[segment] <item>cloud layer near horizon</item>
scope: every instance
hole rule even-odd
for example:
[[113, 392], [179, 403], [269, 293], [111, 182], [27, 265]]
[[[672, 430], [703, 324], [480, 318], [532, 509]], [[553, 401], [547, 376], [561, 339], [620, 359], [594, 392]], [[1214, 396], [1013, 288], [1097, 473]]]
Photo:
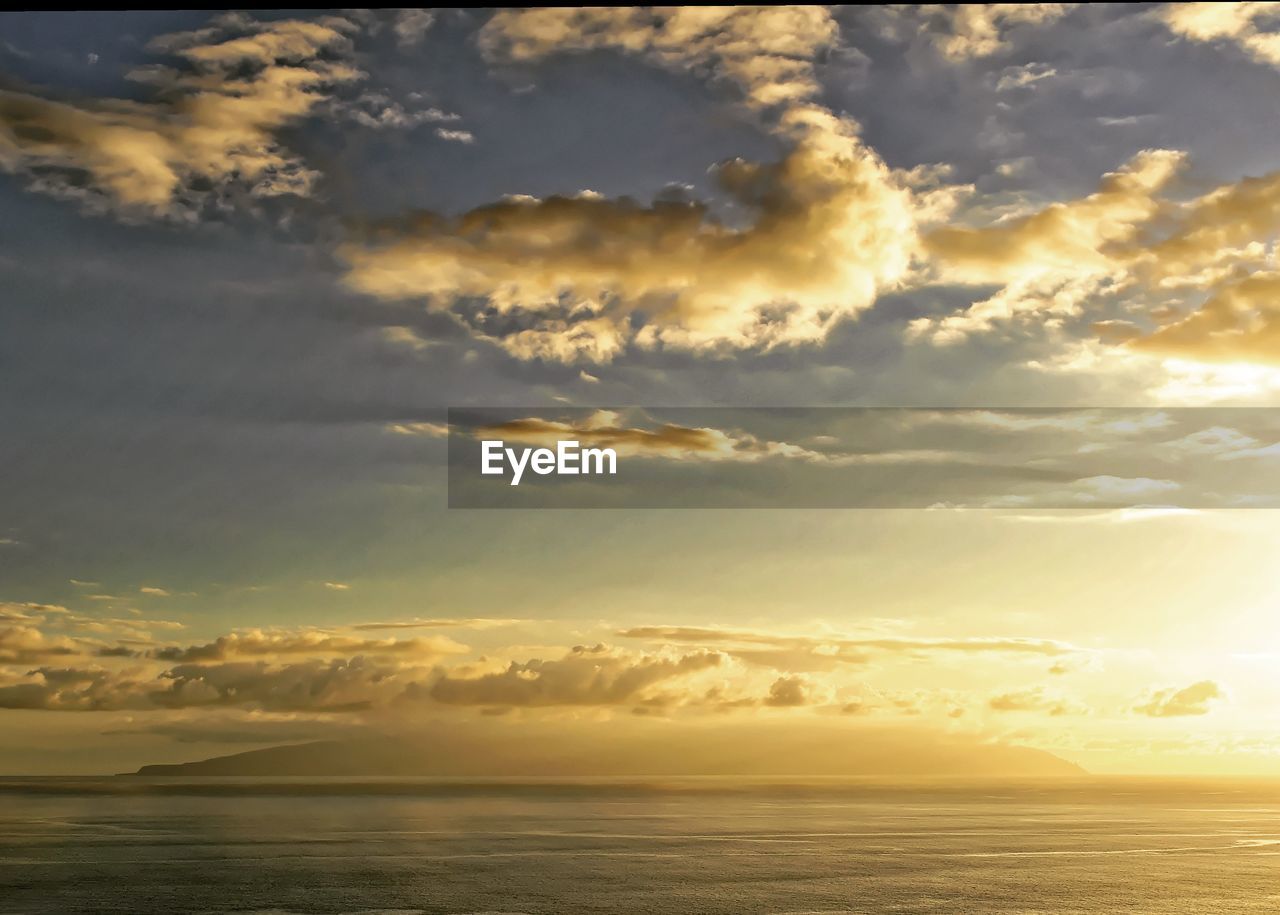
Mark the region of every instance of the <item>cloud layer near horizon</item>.
[[[615, 631], [616, 638], [646, 644], [642, 650], [601, 644], [542, 649], [535, 657], [511, 657], [519, 648], [480, 654], [451, 636], [366, 638], [361, 625], [324, 629], [245, 629], [206, 642], [184, 643], [155, 638], [142, 628], [154, 623], [138, 617], [136, 626], [114, 627], [56, 606], [8, 604], [10, 621], [0, 626], [0, 707], [73, 711], [231, 707], [264, 712], [355, 712], [419, 704], [497, 709], [591, 706], [645, 709], [693, 709], [792, 708], [832, 702], [839, 679], [820, 684], [797, 675], [864, 673], [885, 660], [977, 656], [1017, 661], [1079, 656], [1077, 647], [1048, 639], [798, 636], [709, 627], [639, 626]], [[492, 620], [440, 619], [405, 623], [463, 633], [489, 630]]]

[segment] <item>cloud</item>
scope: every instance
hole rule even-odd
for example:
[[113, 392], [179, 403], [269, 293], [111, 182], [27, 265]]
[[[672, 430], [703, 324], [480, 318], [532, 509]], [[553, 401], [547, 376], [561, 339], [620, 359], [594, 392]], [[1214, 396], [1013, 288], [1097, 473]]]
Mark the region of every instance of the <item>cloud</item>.
[[1158, 11], [1157, 16], [1169, 30], [1180, 37], [1197, 42], [1221, 42], [1234, 44], [1256, 60], [1280, 68], [1280, 34], [1258, 26], [1275, 26], [1280, 8], [1273, 2], [1191, 2], [1167, 4]]
[[443, 140], [465, 144], [469, 144], [474, 143], [475, 137], [470, 131], [461, 129], [437, 128], [434, 135]]
[[1175, 717], [1204, 715], [1209, 713], [1213, 702], [1226, 699], [1226, 694], [1216, 682], [1209, 680], [1203, 680], [1182, 689], [1171, 688], [1155, 691], [1141, 704], [1134, 708], [1137, 713], [1153, 717]]
[[1025, 65], [1010, 67], [1001, 72], [995, 87], [998, 92], [1004, 92], [1033, 86], [1043, 80], [1051, 79], [1057, 75], [1056, 69], [1046, 64], [1038, 63], [1032, 63]]
[[[634, 653], [598, 646], [567, 649], [563, 657], [509, 662], [504, 668], [485, 658], [444, 668], [442, 659], [466, 654], [470, 649], [444, 636], [376, 639], [321, 630], [240, 630], [201, 645], [155, 647], [144, 642], [141, 647], [48, 635], [29, 625], [0, 627], [0, 708], [82, 711], [232, 707], [278, 712], [354, 713], [383, 709], [402, 703], [501, 706], [616, 705], [632, 702], [685, 702], [689, 697], [670, 693], [654, 696], [651, 689], [720, 665], [725, 656], [710, 649], [687, 653]], [[477, 619], [376, 623], [369, 626], [452, 625], [486, 628], [513, 621]], [[60, 663], [93, 655], [104, 662], [103, 666], [64, 667]], [[8, 664], [39, 667], [19, 671], [3, 666]]]
[[1182, 203], [1170, 204], [1169, 229], [1163, 238], [1153, 239], [1139, 261], [1149, 273], [1151, 282], [1167, 288], [1209, 289], [1214, 285], [1233, 278], [1231, 267], [1244, 264], [1257, 265], [1265, 261], [1265, 245], [1280, 228], [1280, 170], [1259, 176], [1246, 176], [1238, 181], [1220, 186]]
[[265, 660], [189, 663], [158, 671], [135, 665], [131, 667], [36, 668], [18, 676], [0, 672], [0, 708], [44, 709], [58, 711], [86, 711], [236, 707], [281, 712], [312, 712], [349, 713], [387, 707], [406, 698], [414, 686], [419, 697], [436, 674], [431, 666], [406, 664], [374, 654], [335, 658], [311, 658], [278, 665]]
[[1252, 456], [1259, 451], [1259, 440], [1238, 430], [1221, 426], [1212, 426], [1164, 443], [1164, 447], [1180, 455], [1201, 456], [1211, 456], [1229, 460], [1241, 456]]
[[[149, 630], [165, 627], [165, 621], [84, 617], [51, 605], [7, 604], [2, 619], [14, 622], [0, 629], [0, 706], [74, 711], [218, 704], [286, 710], [334, 708], [350, 710], [384, 706], [403, 696], [410, 684], [427, 685], [438, 676], [441, 659], [468, 653], [468, 647], [442, 635], [407, 638], [374, 638], [334, 630], [238, 630], [201, 645], [157, 645]], [[480, 628], [505, 622], [490, 620], [424, 621]], [[60, 665], [93, 657], [104, 666], [66, 667]], [[68, 634], [42, 632], [40, 625], [64, 627]], [[89, 634], [118, 636], [114, 642], [103, 642]], [[4, 665], [23, 665], [20, 671]]]
[[422, 9], [406, 9], [397, 11], [393, 27], [400, 48], [412, 48], [421, 43], [426, 34], [436, 22], [436, 14], [430, 10]]
[[1022, 25], [1044, 25], [1058, 20], [1077, 5], [1072, 3], [1010, 3], [1006, 4], [961, 4], [951, 7], [928, 5], [918, 11], [941, 18], [943, 31], [934, 39], [941, 56], [954, 63], [991, 56], [1010, 48], [1010, 32]]
[[53, 659], [82, 654], [82, 649], [72, 640], [66, 637], [49, 636], [33, 626], [21, 625], [0, 627], [0, 664], [28, 664], [39, 663]]
[[882, 37], [895, 42], [926, 45], [948, 64], [957, 66], [998, 55], [1011, 49], [1019, 30], [1052, 24], [1079, 5], [1074, 3], [1008, 3], [1004, 4], [945, 4], [891, 5], [872, 7], [872, 19]]
[[370, 622], [354, 624], [346, 628], [357, 631], [388, 629], [441, 628], [491, 629], [520, 624], [529, 621], [523, 619], [509, 618], [416, 618], [412, 619]]
[[17, 682], [10, 682], [0, 679], [0, 708], [60, 711], [96, 711], [116, 709], [145, 708], [149, 704], [142, 684], [127, 676], [101, 668], [71, 668], [41, 667], [28, 673]]
[[653, 699], [667, 704], [678, 699], [669, 693], [653, 698], [651, 688], [718, 667], [725, 658], [712, 650], [672, 656], [627, 653], [601, 646], [577, 646], [558, 659], [511, 662], [502, 672], [478, 673], [466, 666], [446, 672], [429, 665], [365, 653], [352, 657], [312, 658], [279, 665], [265, 660], [208, 662], [234, 655], [227, 653], [198, 657], [200, 663], [183, 663], [151, 675], [140, 669], [39, 667], [20, 676], [0, 675], [0, 707], [77, 711], [237, 707], [275, 712], [319, 712], [343, 714], [383, 709], [402, 703], [437, 703], [441, 705], [503, 707], [615, 706]]
[[766, 706], [783, 708], [803, 706], [809, 704], [811, 697], [811, 686], [803, 677], [779, 677], [771, 686], [768, 697], [764, 701]]
[[815, 6], [784, 7], [558, 8], [500, 11], [487, 22], [477, 38], [482, 52], [490, 61], [505, 63], [532, 63], [558, 53], [606, 49], [641, 55], [673, 69], [706, 69], [719, 79], [735, 83], [744, 93], [748, 104], [762, 108], [806, 100], [819, 91], [812, 64], [818, 52], [833, 45], [838, 37], [838, 27], [827, 8]]
[[[347, 283], [358, 291], [389, 299], [420, 298], [433, 310], [450, 310], [476, 334], [527, 360], [608, 362], [632, 342], [644, 348], [713, 349], [760, 347], [821, 340], [835, 323], [872, 305], [879, 290], [901, 281], [909, 262], [914, 230], [909, 193], [893, 187], [886, 169], [848, 135], [843, 153], [806, 141], [779, 164], [761, 165], [734, 160], [714, 170], [721, 191], [756, 218], [743, 229], [719, 221], [706, 203], [673, 197], [649, 205], [586, 194], [544, 199], [514, 198], [484, 206], [453, 219], [425, 214], [364, 244], [344, 246], [342, 253], [350, 266]], [[482, 300], [495, 315], [465, 311], [468, 299]]]
[[1017, 638], [954, 638], [852, 637], [835, 633], [813, 636], [788, 635], [768, 632], [712, 627], [677, 626], [643, 626], [619, 630], [619, 637], [669, 644], [688, 643], [713, 645], [720, 652], [748, 663], [786, 671], [823, 671], [845, 664], [866, 665], [876, 657], [893, 655], [922, 656], [945, 654], [999, 654], [1047, 657], [1070, 656], [1080, 651], [1075, 646], [1054, 640]]
[[331, 99], [327, 108], [334, 116], [346, 118], [364, 127], [376, 130], [411, 129], [422, 124], [457, 122], [461, 116], [433, 106], [422, 108], [410, 108], [394, 99], [385, 91], [366, 91], [352, 99]]
[[1126, 279], [1128, 267], [1135, 262], [1142, 230], [1162, 211], [1161, 193], [1185, 164], [1184, 154], [1167, 150], [1147, 150], [1134, 157], [1121, 169], [1104, 177], [1095, 193], [1070, 201], [1053, 203], [1029, 214], [977, 227], [950, 225], [927, 234], [924, 242], [938, 281], [1002, 287], [992, 296], [969, 306], [962, 312], [941, 318], [922, 318], [911, 323], [910, 335], [946, 345], [1024, 314], [1067, 316], [1080, 315], [1091, 298]]
[[450, 432], [447, 424], [443, 423], [420, 421], [389, 424], [386, 428], [391, 432], [399, 435], [429, 437], [434, 438], [446, 438]]
[[1132, 349], [1208, 362], [1239, 362], [1280, 363], [1280, 273], [1264, 272], [1219, 288], [1198, 309], [1143, 334], [1138, 332], [1127, 342]]
[[237, 705], [276, 711], [313, 711], [352, 712], [390, 704], [403, 696], [408, 686], [426, 678], [427, 672], [420, 668], [401, 668], [370, 657], [359, 656], [327, 660], [310, 660], [275, 667], [261, 661], [209, 665], [191, 664], [177, 666], [161, 675], [158, 689], [151, 690], [148, 699], [156, 706], [174, 708], [213, 705]]
[[361, 78], [359, 70], [326, 55], [346, 44], [350, 22], [335, 17], [313, 22], [294, 20], [260, 23], [232, 14], [199, 31], [165, 36], [154, 41], [154, 49], [180, 59], [183, 68], [154, 67], [133, 73], [134, 79], [157, 87], [152, 101], [110, 99], [58, 100], [30, 91], [0, 90], [0, 169], [29, 175], [37, 188], [130, 212], [159, 215], [192, 210], [213, 193], [238, 189], [252, 197], [309, 193], [317, 174], [279, 144], [275, 132], [309, 114], [332, 86]]
[[140, 616], [118, 618], [89, 616], [73, 614], [59, 620], [59, 624], [74, 628], [77, 632], [98, 635], [127, 635], [135, 638], [150, 639], [153, 630], [174, 631], [186, 628], [183, 623], [171, 620], [145, 618]]
[[20, 602], [0, 601], [0, 621], [25, 622], [40, 622], [50, 615], [61, 617], [71, 613], [66, 607], [59, 605], [30, 602]]
[[1181, 485], [1173, 481], [1147, 478], [1128, 478], [1109, 475], [1103, 475], [1077, 480], [1076, 485], [1081, 489], [1080, 496], [1084, 501], [1102, 500], [1123, 501], [1157, 496], [1179, 489]]
[[[1172, 480], [1143, 477], [1123, 477], [1112, 475], [1097, 475], [1074, 480], [1064, 487], [1043, 489], [1037, 492], [1000, 495], [981, 504], [990, 508], [1030, 508], [1041, 507], [1072, 508], [1076, 506], [1108, 506], [1133, 509], [1137, 514], [1114, 513], [1104, 516], [1089, 517], [1088, 521], [1108, 520], [1118, 522], [1138, 519], [1147, 511], [1177, 508], [1158, 503], [1152, 504], [1151, 499], [1177, 499], [1184, 485]], [[1076, 520], [1086, 520], [1083, 515]]]
[[1025, 690], [1001, 693], [991, 698], [988, 703], [990, 709], [1000, 712], [1031, 712], [1042, 713], [1055, 717], [1071, 714], [1081, 714], [1088, 711], [1078, 704], [1058, 694], [1045, 690], [1041, 686]]
[[478, 336], [525, 360], [608, 362], [630, 345], [695, 350], [727, 350], [820, 341], [839, 322], [869, 308], [880, 291], [902, 283], [915, 251], [917, 222], [947, 195], [933, 191], [917, 194], [907, 177], [893, 172], [858, 137], [857, 125], [811, 101], [818, 88], [813, 63], [839, 36], [835, 22], [824, 7], [688, 8], [661, 9], [548, 9], [499, 11], [480, 32], [480, 49], [494, 65], [533, 64], [553, 54], [608, 49], [641, 56], [660, 66], [704, 72], [715, 82], [730, 84], [791, 149], [778, 163], [760, 164], [736, 159], [716, 165], [712, 175], [721, 195], [746, 218], [726, 220], [710, 205], [674, 188], [648, 205], [628, 198], [609, 199], [588, 191], [545, 198], [508, 197], [453, 217], [424, 212], [377, 228], [343, 247], [349, 287], [384, 299], [421, 299], [429, 309], [447, 312]]
[[1009, 411], [984, 409], [930, 410], [925, 409], [913, 410], [909, 415], [910, 421], [963, 426], [971, 426], [998, 431], [1020, 433], [1044, 431], [1078, 433], [1086, 440], [1126, 436], [1169, 428], [1174, 422], [1169, 413], [1161, 410], [1126, 411], [1118, 415], [1114, 410], [1084, 409]]
[[1095, 319], [1091, 329], [1107, 347], [1160, 357], [1175, 357], [1194, 363], [1280, 363], [1276, 298], [1280, 280], [1270, 256], [1280, 229], [1280, 171], [1244, 178], [1183, 201], [1174, 195], [1176, 180], [1188, 161], [1182, 152], [1147, 149], [1104, 178], [1095, 193], [980, 226], [951, 224], [925, 234], [931, 282], [998, 286], [996, 292], [952, 315], [916, 319], [909, 327], [908, 337], [945, 345], [1027, 318], [1054, 325], [1115, 302], [1125, 316]]
[[248, 629], [222, 636], [207, 644], [156, 649], [151, 655], [158, 660], [191, 662], [218, 661], [240, 657], [271, 657], [293, 655], [321, 656], [342, 655], [390, 655], [422, 658], [465, 653], [468, 648], [444, 636], [406, 639], [371, 639], [348, 636], [320, 630], [282, 631]]
[[618, 705], [638, 701], [647, 689], [661, 683], [716, 667], [722, 663], [723, 655], [713, 651], [702, 651], [676, 657], [640, 656], [597, 645], [593, 647], [576, 646], [560, 659], [512, 662], [504, 671], [468, 678], [444, 675], [430, 689], [431, 698], [445, 704], [496, 706]]

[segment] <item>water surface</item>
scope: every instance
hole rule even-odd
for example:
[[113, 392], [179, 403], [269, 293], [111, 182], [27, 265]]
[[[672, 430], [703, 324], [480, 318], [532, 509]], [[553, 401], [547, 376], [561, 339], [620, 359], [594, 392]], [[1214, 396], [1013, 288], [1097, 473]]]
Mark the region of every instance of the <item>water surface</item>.
[[1255, 782], [1076, 781], [968, 784], [855, 782], [747, 783], [713, 779], [484, 782], [448, 780], [134, 779], [0, 779], [0, 911], [7, 913], [354, 913], [358, 912], [685, 913], [1235, 913], [1280, 911], [1280, 783]]

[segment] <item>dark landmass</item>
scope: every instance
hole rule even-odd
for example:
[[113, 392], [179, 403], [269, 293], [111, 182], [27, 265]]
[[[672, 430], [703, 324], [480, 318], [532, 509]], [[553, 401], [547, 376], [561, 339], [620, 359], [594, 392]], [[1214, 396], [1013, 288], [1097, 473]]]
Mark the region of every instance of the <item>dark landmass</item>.
[[607, 724], [550, 731], [515, 726], [500, 734], [459, 726], [440, 727], [427, 735], [364, 738], [278, 746], [179, 764], [143, 766], [134, 774], [144, 776], [308, 776], [493, 777], [692, 776], [797, 777], [807, 776], [917, 778], [949, 777], [972, 778], [1078, 776], [1087, 774], [1082, 768], [1043, 750], [905, 730], [828, 726], [668, 726], [664, 728], [620, 729]]

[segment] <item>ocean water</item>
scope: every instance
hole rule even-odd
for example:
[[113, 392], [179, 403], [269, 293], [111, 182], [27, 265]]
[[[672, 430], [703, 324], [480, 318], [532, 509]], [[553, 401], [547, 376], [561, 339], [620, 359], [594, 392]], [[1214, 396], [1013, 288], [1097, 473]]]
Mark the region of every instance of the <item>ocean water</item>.
[[633, 780], [498, 782], [352, 780], [0, 779], [0, 911], [7, 913], [373, 913], [895, 913], [1272, 913], [1280, 911], [1280, 783], [1107, 781], [893, 784], [874, 782], [744, 783], [713, 779], [643, 782]]

